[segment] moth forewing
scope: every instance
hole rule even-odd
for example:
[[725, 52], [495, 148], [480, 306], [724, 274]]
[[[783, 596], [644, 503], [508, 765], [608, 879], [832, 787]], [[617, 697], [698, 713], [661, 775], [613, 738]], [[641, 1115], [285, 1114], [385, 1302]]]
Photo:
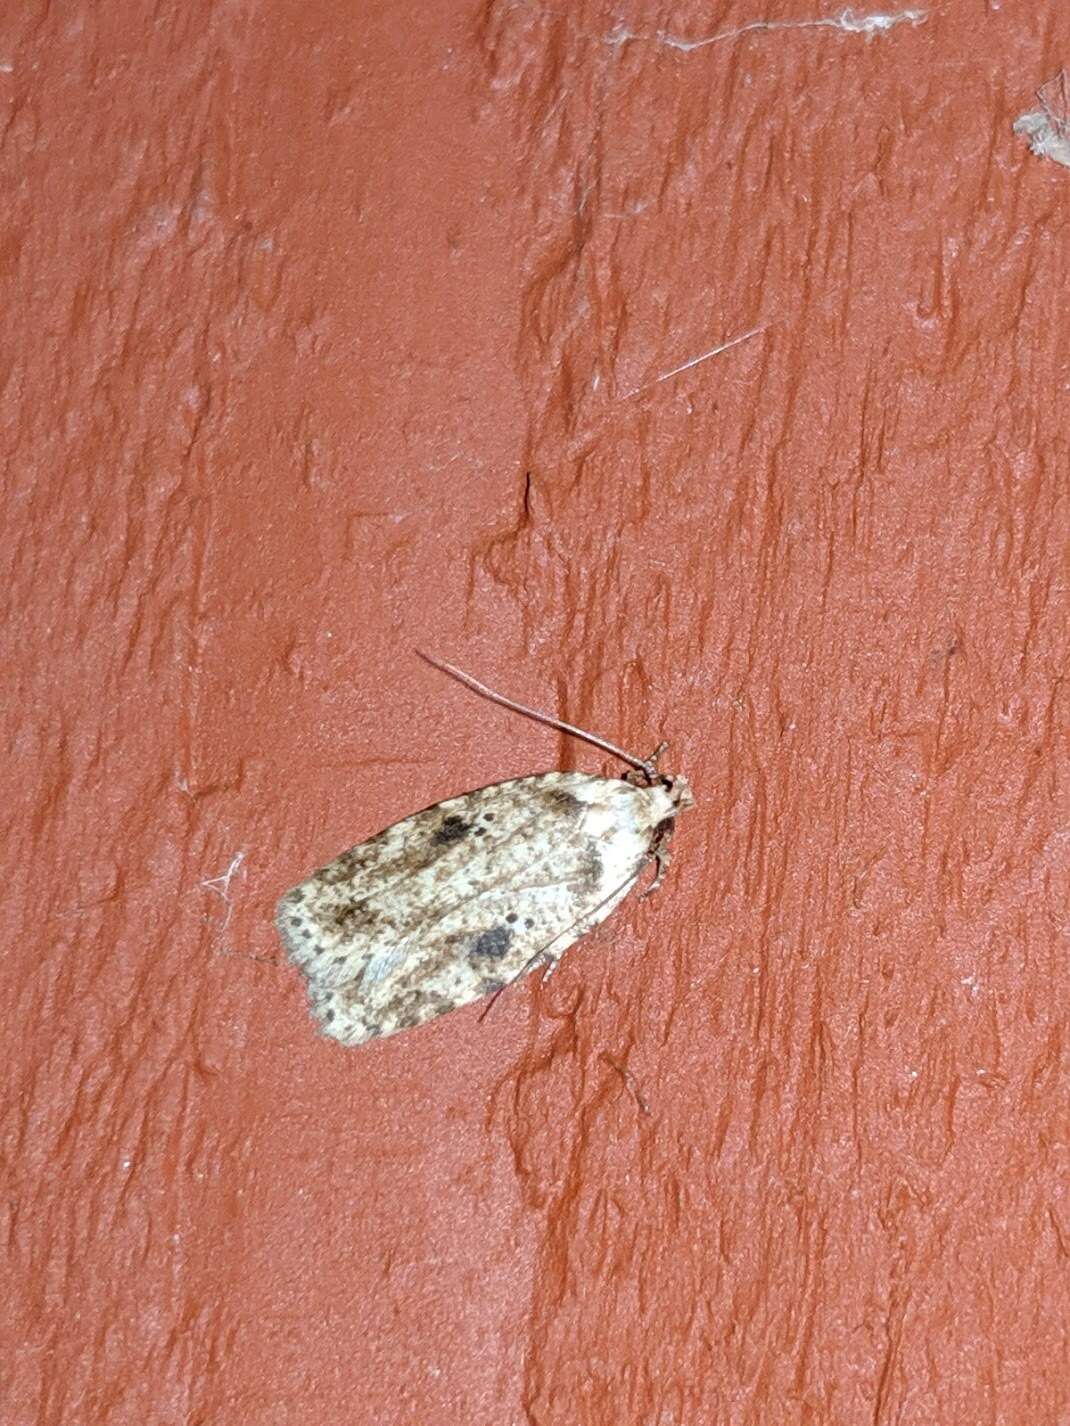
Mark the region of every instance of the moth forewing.
[[683, 778], [660, 778], [648, 785], [572, 772], [552, 772], [488, 786], [416, 813], [340, 856], [281, 898], [277, 924], [288, 953], [307, 977], [312, 1009], [324, 1033], [350, 1046], [409, 1028], [493, 993], [537, 963], [555, 961], [580, 937], [611, 914], [652, 859], [664, 860], [664, 845], [678, 811], [691, 805], [691, 794]]

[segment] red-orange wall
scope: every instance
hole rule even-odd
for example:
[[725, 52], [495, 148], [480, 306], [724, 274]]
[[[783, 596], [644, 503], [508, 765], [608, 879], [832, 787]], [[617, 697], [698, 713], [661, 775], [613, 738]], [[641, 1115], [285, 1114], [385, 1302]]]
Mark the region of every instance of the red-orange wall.
[[[1011, 124], [1070, 54], [1070, 9], [950, 0], [887, 27], [814, 0], [698, 4], [174, 3], [10, 1], [0, 19], [0, 439], [4, 477], [5, 843], [3, 1233], [11, 1291], [3, 1342], [9, 1426], [1059, 1426], [1070, 1421], [1067, 656], [1070, 171], [1030, 154]], [[596, 753], [475, 699], [413, 658], [414, 644], [645, 754], [663, 736], [697, 792], [666, 885], [574, 948], [552, 982], [517, 984], [481, 1025], [476, 1007], [355, 1052], [316, 1036], [297, 973], [277, 961], [273, 901], [317, 864], [426, 803], [499, 778], [555, 767], [610, 768]], [[757, 325], [762, 334], [663, 381], [658, 378]]]

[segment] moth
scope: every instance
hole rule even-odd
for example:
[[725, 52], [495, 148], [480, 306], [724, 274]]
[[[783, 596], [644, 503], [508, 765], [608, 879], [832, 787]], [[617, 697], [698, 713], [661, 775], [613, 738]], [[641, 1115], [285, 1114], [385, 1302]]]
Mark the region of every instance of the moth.
[[548, 772], [493, 784], [444, 801], [413, 814], [339, 856], [281, 898], [276, 923], [286, 951], [306, 977], [312, 1012], [323, 1033], [350, 1047], [417, 1026], [451, 1010], [497, 993], [540, 963], [549, 975], [567, 949], [610, 915], [652, 864], [656, 873], [645, 895], [657, 888], [669, 860], [668, 845], [678, 813], [694, 805], [687, 779], [658, 772], [663, 743], [649, 759], [636, 758], [601, 738], [505, 698], [453, 666], [420, 656], [490, 700], [594, 744], [631, 765], [624, 777], [610, 778], [577, 772]]

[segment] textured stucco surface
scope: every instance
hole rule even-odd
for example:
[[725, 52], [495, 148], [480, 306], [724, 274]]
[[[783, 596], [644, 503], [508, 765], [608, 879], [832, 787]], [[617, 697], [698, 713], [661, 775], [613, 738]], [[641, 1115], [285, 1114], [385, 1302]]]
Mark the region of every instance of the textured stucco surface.
[[[955, 0], [893, 25], [796, 0], [714, 5], [171, 4], [9, 4], [0, 19], [4, 706], [3, 1202], [7, 1297], [0, 1357], [9, 1426], [423, 1426], [1063, 1426], [1070, 1420], [1067, 661], [1069, 172], [1030, 153], [1011, 125], [1070, 53], [1070, 12]], [[680, 825], [667, 884], [574, 949], [551, 983], [515, 986], [481, 1025], [475, 1008], [355, 1053], [317, 1037], [270, 927], [274, 898], [323, 860], [437, 797], [544, 768], [603, 768], [597, 754], [477, 700], [409, 655], [414, 644], [454, 659], [502, 689], [645, 752], [663, 735], [700, 804]], [[761, 335], [662, 381], [702, 352], [759, 325]]]

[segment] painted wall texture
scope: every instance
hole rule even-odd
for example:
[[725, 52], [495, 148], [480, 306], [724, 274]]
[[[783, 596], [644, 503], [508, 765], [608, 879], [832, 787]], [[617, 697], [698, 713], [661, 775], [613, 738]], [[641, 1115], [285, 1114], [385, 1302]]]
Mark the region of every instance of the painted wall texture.
[[[3, 1239], [9, 1286], [1, 1346], [8, 1426], [1065, 1426], [1070, 1420], [1070, 1151], [1067, 765], [1070, 171], [1032, 153], [1012, 125], [1070, 54], [1066, 7], [955, 0], [870, 13], [812, 0], [699, 3], [165, 3], [11, 0], [0, 17], [4, 748]], [[481, 1024], [477, 1006], [358, 1052], [319, 1038], [271, 927], [275, 898], [318, 864], [419, 807], [486, 782], [555, 767], [610, 770], [598, 753], [474, 698], [412, 657], [415, 645], [644, 754], [663, 736], [699, 803], [680, 824], [667, 883], [576, 947], [551, 982], [516, 984]]]

